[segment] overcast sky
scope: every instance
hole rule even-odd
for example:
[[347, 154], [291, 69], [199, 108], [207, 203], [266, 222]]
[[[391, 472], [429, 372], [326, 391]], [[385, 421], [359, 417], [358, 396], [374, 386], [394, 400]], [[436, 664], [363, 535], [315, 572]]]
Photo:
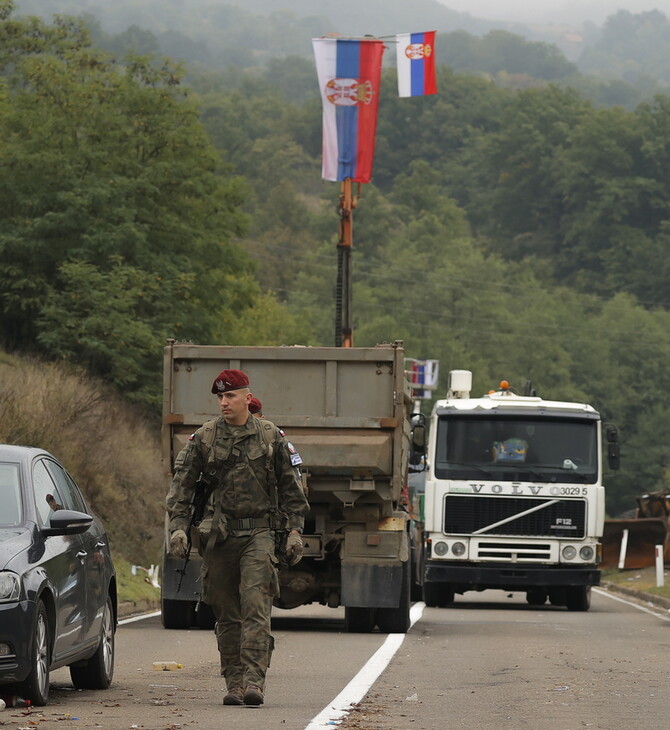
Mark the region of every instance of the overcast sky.
[[590, 20], [600, 24], [607, 16], [616, 13], [618, 9], [640, 12], [656, 9], [670, 15], [670, 0], [463, 0], [438, 0], [443, 4], [452, 9], [469, 13], [476, 16], [509, 21], [532, 21], [581, 24], [585, 20]]

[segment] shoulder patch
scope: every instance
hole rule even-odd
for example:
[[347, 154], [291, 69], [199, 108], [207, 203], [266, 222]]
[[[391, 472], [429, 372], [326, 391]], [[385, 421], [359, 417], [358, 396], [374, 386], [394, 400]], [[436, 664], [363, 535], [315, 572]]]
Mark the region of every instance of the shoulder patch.
[[298, 466], [304, 463], [300, 455], [294, 446], [290, 441], [287, 441], [287, 446], [290, 454], [290, 458], [292, 466]]
[[193, 440], [195, 436], [195, 432], [193, 433], [189, 436], [189, 441], [192, 441]]
[[284, 437], [286, 436], [285, 432], [284, 431], [281, 427], [277, 427], [277, 429], [280, 435]]

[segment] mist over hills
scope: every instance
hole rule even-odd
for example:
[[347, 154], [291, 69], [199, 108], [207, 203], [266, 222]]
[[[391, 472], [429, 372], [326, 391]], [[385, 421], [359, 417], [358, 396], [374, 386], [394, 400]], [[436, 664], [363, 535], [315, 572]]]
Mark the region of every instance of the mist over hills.
[[455, 11], [468, 12], [474, 15], [494, 20], [504, 20], [508, 22], [521, 22], [526, 24], [543, 23], [580, 25], [587, 23], [603, 24], [607, 18], [621, 10], [625, 10], [634, 13], [648, 12], [656, 9], [667, 15], [670, 11], [670, 0], [545, 0], [541, 2], [531, 3], [526, 0], [438, 0], [445, 6]]
[[[399, 33], [435, 29], [441, 34], [436, 45], [436, 61], [459, 71], [480, 74], [518, 88], [536, 82], [563, 82], [573, 84], [600, 103], [631, 106], [670, 86], [670, 22], [661, 11], [632, 12], [624, 9], [608, 17], [601, 28], [589, 23], [579, 25], [580, 14], [576, 12], [573, 24], [517, 24], [480, 18], [448, 8], [446, 0], [342, 0], [336, 5], [324, 0], [118, 0], [15, 0], [17, 11], [49, 19], [57, 13], [84, 17], [92, 32], [94, 44], [121, 59], [129, 52], [183, 60], [189, 69], [209, 70], [263, 68], [273, 60], [299, 56], [312, 62], [311, 38], [330, 33], [352, 36], [372, 35], [386, 37]], [[499, 7], [521, 6], [519, 0], [508, 0]], [[574, 78], [577, 71], [592, 77], [587, 82]], [[386, 53], [385, 64], [393, 64], [395, 53]], [[490, 7], [490, 0], [482, 0], [473, 7]], [[620, 81], [628, 88], [613, 88]]]
[[155, 32], [184, 29], [174, 22], [188, 13], [192, 27], [216, 24], [234, 16], [230, 9], [236, 8], [248, 13], [266, 16], [276, 13], [283, 14], [290, 13], [309, 22], [318, 34], [336, 32], [345, 35], [384, 35], [433, 29], [444, 31], [463, 30], [477, 34], [483, 34], [494, 28], [519, 29], [521, 25], [477, 18], [468, 13], [451, 10], [436, 0], [415, 0], [411, 4], [404, 0], [341, 0], [336, 5], [328, 0], [230, 0], [222, 3], [211, 0], [119, 0], [111, 4], [107, 0], [16, 0], [16, 6], [20, 13], [48, 16], [57, 13], [77, 15], [87, 13], [98, 19], [107, 32], [121, 32], [131, 25], [139, 25]]

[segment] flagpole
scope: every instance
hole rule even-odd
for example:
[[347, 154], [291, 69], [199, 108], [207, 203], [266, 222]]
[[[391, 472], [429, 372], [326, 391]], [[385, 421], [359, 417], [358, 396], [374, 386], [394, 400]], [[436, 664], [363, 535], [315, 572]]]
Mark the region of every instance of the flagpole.
[[351, 178], [347, 178], [341, 182], [341, 192], [339, 200], [339, 213], [340, 217], [338, 249], [338, 262], [336, 304], [336, 332], [335, 343], [337, 347], [353, 347], [352, 294], [352, 267], [353, 227], [353, 211], [357, 205], [358, 195], [353, 195]]

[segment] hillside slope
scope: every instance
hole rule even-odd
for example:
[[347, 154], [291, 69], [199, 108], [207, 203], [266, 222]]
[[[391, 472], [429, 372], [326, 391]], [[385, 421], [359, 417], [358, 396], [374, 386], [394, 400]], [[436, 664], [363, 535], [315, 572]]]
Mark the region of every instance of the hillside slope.
[[72, 474], [82, 490], [91, 508], [105, 521], [113, 554], [133, 564], [149, 565], [160, 561], [166, 481], [162, 474], [159, 446], [159, 419], [124, 403], [100, 384], [64, 365], [54, 365], [0, 352], [0, 442], [44, 448], [54, 454]]

